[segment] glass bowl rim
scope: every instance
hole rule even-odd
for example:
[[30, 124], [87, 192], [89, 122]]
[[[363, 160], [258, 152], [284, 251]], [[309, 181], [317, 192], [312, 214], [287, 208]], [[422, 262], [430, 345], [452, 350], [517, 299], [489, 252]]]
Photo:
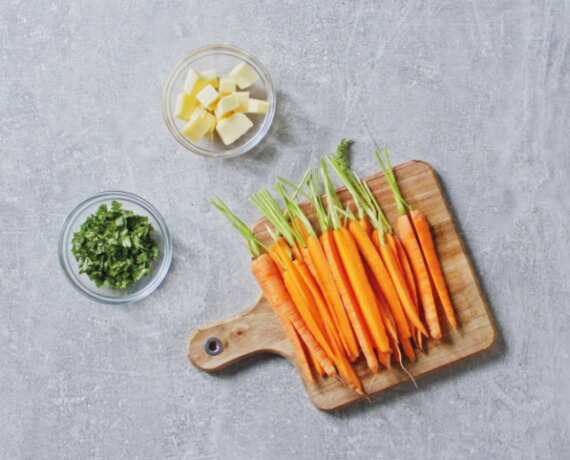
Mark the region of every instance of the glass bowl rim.
[[[265, 137], [269, 131], [273, 123], [276, 111], [276, 91], [268, 71], [256, 57], [246, 51], [234, 46], [219, 44], [214, 44], [201, 47], [193, 51], [178, 61], [170, 73], [163, 88], [162, 101], [163, 118], [169, 130], [178, 143], [191, 152], [198, 155], [209, 158], [230, 158], [244, 154], [255, 148]], [[219, 50], [228, 52], [250, 64], [252, 63], [260, 70], [264, 80], [267, 82], [266, 89], [267, 93], [270, 94], [272, 99], [269, 111], [261, 122], [255, 135], [247, 142], [237, 147], [231, 148], [214, 153], [205, 150], [185, 139], [176, 125], [173, 114], [168, 109], [168, 100], [173, 89], [174, 83], [180, 70], [198, 57], [203, 57], [218, 54]]]
[[[163, 217], [151, 203], [134, 193], [115, 190], [109, 190], [90, 195], [73, 208], [64, 221], [61, 228], [58, 239], [58, 256], [60, 265], [65, 276], [73, 287], [80, 293], [91, 300], [110, 305], [125, 305], [139, 301], [151, 294], [160, 286], [169, 271], [172, 260], [172, 240], [170, 232]], [[114, 200], [131, 202], [143, 208], [154, 220], [158, 227], [154, 231], [163, 235], [164, 241], [164, 257], [161, 263], [154, 268], [156, 272], [149, 283], [135, 292], [122, 297], [97, 294], [94, 290], [98, 288], [93, 284], [93, 291], [84, 287], [77, 281], [77, 277], [68, 265], [76, 259], [69, 260], [67, 253], [71, 250], [66, 245], [69, 241], [71, 228], [78, 216], [90, 206], [100, 200]]]

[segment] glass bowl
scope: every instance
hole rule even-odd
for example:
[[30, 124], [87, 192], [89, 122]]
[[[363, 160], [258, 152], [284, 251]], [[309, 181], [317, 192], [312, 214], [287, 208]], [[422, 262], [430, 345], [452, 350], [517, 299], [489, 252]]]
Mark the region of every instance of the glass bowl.
[[[87, 298], [106, 304], [121, 305], [139, 301], [155, 291], [164, 279], [169, 269], [172, 258], [172, 240], [164, 219], [152, 205], [142, 198], [131, 193], [118, 191], [106, 191], [87, 198], [74, 208], [66, 219], [61, 230], [58, 243], [59, 260], [64, 273], [74, 288]], [[99, 288], [90, 280], [86, 274], [80, 274], [78, 263], [71, 251], [73, 234], [78, 231], [88, 216], [95, 214], [101, 204], [106, 204], [110, 207], [113, 200], [123, 204], [123, 209], [132, 211], [138, 215], [147, 216], [154, 229], [152, 236], [158, 244], [159, 250], [158, 260], [152, 262], [150, 274], [125, 289]]]
[[[238, 48], [224, 45], [212, 45], [195, 50], [176, 64], [169, 76], [164, 87], [162, 103], [164, 118], [169, 129], [172, 134], [182, 146], [196, 154], [212, 158], [226, 158], [238, 156], [251, 150], [262, 140], [269, 130], [275, 115], [276, 96], [272, 81], [267, 71], [255, 57]], [[211, 140], [203, 138], [197, 145], [179, 131], [185, 122], [173, 116], [177, 96], [183, 91], [183, 86], [188, 70], [192, 68], [199, 73], [214, 68], [218, 75], [227, 74], [238, 64], [243, 61], [251, 66], [257, 73], [259, 77], [256, 83], [244, 90], [250, 92], [250, 97], [263, 100], [269, 102], [269, 111], [265, 114], [247, 114], [253, 123], [253, 127], [235, 142], [227, 146], [222, 142], [216, 132]]]

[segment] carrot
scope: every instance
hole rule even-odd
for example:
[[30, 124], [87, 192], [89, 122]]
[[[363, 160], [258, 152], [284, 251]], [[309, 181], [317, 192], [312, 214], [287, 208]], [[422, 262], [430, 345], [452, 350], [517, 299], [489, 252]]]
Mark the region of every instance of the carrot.
[[307, 248], [306, 246], [301, 248], [301, 257], [303, 261], [309, 270], [312, 276], [316, 279], [317, 275], [317, 273], [311, 258], [310, 255], [308, 247]]
[[392, 279], [405, 312], [407, 316], [416, 328], [417, 327], [424, 335], [428, 336], [427, 331], [415, 311], [414, 307], [404, 276], [398, 266], [398, 263], [390, 247], [382, 242], [379, 235], [375, 229], [373, 236], [374, 241], [378, 240], [380, 252]]
[[[297, 203], [293, 201], [283, 187], [278, 185], [276, 189], [284, 200], [288, 214], [292, 216], [296, 227], [304, 230], [299, 232], [308, 250], [308, 255], [304, 254], [313, 267], [313, 276], [321, 290], [330, 312], [344, 348], [352, 363], [358, 356], [358, 347], [351, 323], [339, 292], [337, 288], [329, 265], [320, 242], [311, 224]], [[328, 223], [324, 217], [321, 204], [312, 183], [314, 179], [311, 174], [311, 182], [310, 191], [313, 197], [321, 229], [326, 230]]]
[[344, 227], [334, 228], [334, 239], [356, 297], [361, 308], [376, 347], [383, 352], [388, 352], [390, 348], [384, 325], [377, 307], [374, 293], [366, 277], [363, 264], [354, 241], [350, 232]]
[[401, 341], [402, 347], [407, 357], [413, 362], [417, 361], [416, 360], [415, 354], [409, 338], [402, 338]]
[[386, 299], [372, 271], [364, 259], [365, 271], [369, 282], [376, 296], [377, 301], [377, 305], [388, 335], [394, 338], [398, 343], [398, 333], [396, 327], [396, 323], [391, 312]]
[[395, 178], [386, 149], [383, 150], [387, 163], [387, 169], [377, 151], [375, 154], [393, 193], [400, 216], [398, 220], [398, 230], [402, 235], [402, 242], [408, 253], [417, 280], [424, 313], [432, 337], [441, 338], [441, 331], [435, 307], [434, 293], [431, 286], [432, 282], [440, 299], [447, 317], [452, 327], [456, 328], [457, 324], [441, 268], [435, 250], [428, 222], [420, 211], [412, 209], [410, 205], [403, 199]]
[[322, 323], [322, 330], [318, 327], [316, 319], [311, 312], [312, 308], [309, 306], [309, 302], [301, 291], [290, 272], [286, 270], [284, 280], [286, 288], [290, 295], [302, 319], [313, 336], [316, 342], [322, 349], [328, 361], [324, 360], [323, 354], [318, 354], [319, 350], [312, 347], [304, 340], [308, 347], [311, 355], [320, 363], [327, 375], [331, 376], [336, 373], [332, 360], [334, 356], [328, 340], [325, 336], [326, 332], [325, 325]]
[[[411, 295], [414, 302], [415, 310], [418, 315], [420, 314], [419, 309], [419, 303], [416, 284], [411, 266], [406, 253], [399, 238], [397, 237], [392, 237], [396, 248], [397, 256], [400, 262]], [[422, 333], [417, 329], [412, 330], [412, 336], [418, 348], [422, 349]]]
[[344, 345], [350, 359], [354, 361], [358, 355], [358, 349], [354, 335], [348, 316], [341, 299], [328, 263], [319, 240], [315, 235], [309, 235], [306, 240], [310, 255], [316, 270], [318, 277], [317, 279], [325, 297], [330, 305], [332, 311], [336, 317], [341, 339]]
[[395, 246], [396, 254], [405, 277], [407, 285], [417, 310], [418, 303], [417, 290], [416, 285], [411, 267], [406, 253], [399, 238], [394, 236], [390, 234], [391, 240]]
[[306, 325], [296, 308], [286, 288], [279, 272], [275, 264], [267, 254], [263, 254], [252, 261], [250, 265], [252, 272], [268, 300], [276, 312], [278, 316], [282, 316], [291, 322], [313, 355], [320, 361], [323, 368], [328, 372], [335, 373], [330, 370], [333, 366], [332, 362]]
[[284, 318], [280, 318], [281, 321], [286, 333], [287, 337], [289, 340], [297, 357], [301, 371], [301, 375], [306, 375], [309, 383], [314, 384], [315, 380], [309, 364], [308, 358], [300, 338], [294, 327], [290, 321]]
[[299, 339], [300, 336], [315, 359], [322, 360], [323, 367], [334, 370], [334, 365], [308, 329], [299, 314], [285, 286], [280, 270], [280, 264], [274, 262], [271, 256], [267, 254], [261, 255], [260, 247], [264, 246], [255, 237], [252, 230], [231, 212], [219, 197], [209, 200], [229, 220], [233, 227], [237, 229], [246, 240], [246, 246], [252, 259], [250, 266], [253, 273], [264, 293], [279, 319], [292, 346], [301, 370], [309, 383], [314, 383], [314, 378], [307, 361], [307, 357]]
[[358, 220], [358, 223], [369, 237], [371, 236], [372, 232], [372, 227], [370, 223], [366, 218], [362, 217]]
[[321, 377], [326, 375], [326, 374], [324, 369], [319, 362], [314, 356], [314, 355], [307, 351], [307, 354], [311, 363], [315, 369], [316, 371]]
[[399, 333], [406, 337], [411, 335], [398, 292], [387, 268], [380, 254], [380, 248], [376, 249], [375, 244], [381, 242], [374, 235], [379, 235], [378, 229], [384, 230], [388, 223], [379, 206], [366, 184], [358, 180], [356, 176], [345, 168], [341, 167], [334, 159], [328, 158], [330, 163], [347, 187], [359, 209], [361, 215], [366, 213], [371, 224], [375, 229], [371, 237], [367, 235], [365, 230], [353, 219], [348, 223], [348, 228], [364, 259], [368, 264], [387, 299], [398, 328]]
[[441, 338], [442, 335], [436, 308], [434, 296], [429, 275], [421, 249], [415, 235], [414, 229], [408, 215], [404, 214], [398, 217], [398, 231], [400, 235], [401, 241], [409, 257], [420, 296], [422, 306], [426, 322], [429, 328], [431, 337], [437, 339]]
[[402, 306], [392, 279], [380, 255], [371, 239], [365, 234], [359, 226], [349, 222], [349, 229], [355, 241], [373, 273], [383, 293], [386, 297], [391, 310], [401, 335], [408, 337], [411, 335]]
[[391, 368], [391, 353], [377, 351], [379, 361], [387, 368]]
[[454, 329], [458, 328], [455, 316], [439, 261], [435, 250], [433, 241], [428, 222], [424, 215], [419, 210], [411, 210], [410, 217], [412, 221], [424, 254], [430, 274], [448, 320]]
[[[308, 288], [313, 299], [318, 309], [320, 317], [322, 318], [323, 330], [329, 337], [329, 345], [334, 341], [342, 343], [340, 335], [336, 326], [334, 318], [329, 309], [319, 287], [310, 274], [306, 266], [299, 261], [295, 261], [294, 263], [301, 278], [301, 282]], [[330, 330], [327, 334], [326, 324], [330, 324]]]
[[323, 232], [319, 238], [329, 265], [336, 285], [348, 314], [354, 331], [366, 360], [368, 366], [371, 371], [375, 373], [379, 370], [378, 360], [374, 352], [369, 332], [366, 325], [353, 291], [339, 256], [333, 236], [332, 230], [328, 229]]

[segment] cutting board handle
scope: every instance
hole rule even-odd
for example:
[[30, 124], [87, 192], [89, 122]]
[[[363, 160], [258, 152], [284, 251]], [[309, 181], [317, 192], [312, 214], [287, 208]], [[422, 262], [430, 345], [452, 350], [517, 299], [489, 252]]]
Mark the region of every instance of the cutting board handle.
[[279, 354], [291, 360], [293, 356], [293, 350], [278, 319], [265, 297], [261, 295], [255, 304], [247, 310], [227, 319], [196, 329], [190, 336], [187, 342], [187, 355], [191, 362], [197, 367], [205, 371], [211, 372], [216, 371], [236, 362], [253, 355], [265, 352], [269, 352]]

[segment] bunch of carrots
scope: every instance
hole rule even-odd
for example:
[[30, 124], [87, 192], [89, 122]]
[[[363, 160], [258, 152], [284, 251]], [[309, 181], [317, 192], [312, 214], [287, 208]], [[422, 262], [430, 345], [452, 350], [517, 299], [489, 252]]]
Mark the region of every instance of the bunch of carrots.
[[[315, 372], [322, 376], [338, 376], [354, 391], [365, 397], [362, 383], [352, 364], [362, 354], [372, 374], [391, 367], [392, 358], [402, 366], [403, 355], [413, 362], [417, 359], [412, 341], [421, 351], [424, 337], [439, 339], [442, 335], [436, 305], [440, 303], [451, 326], [456, 329], [457, 324], [428, 223], [421, 211], [411, 208], [400, 193], [386, 149], [384, 153], [386, 164], [376, 151], [376, 157], [393, 192], [399, 214], [396, 236], [369, 186], [348, 168], [347, 151], [351, 141], [342, 139], [335, 155], [321, 161], [320, 173], [325, 194], [321, 194], [318, 171], [309, 170], [298, 187], [281, 177], [274, 188], [284, 203], [284, 210], [266, 189], [249, 198], [273, 226], [266, 226], [274, 242], [268, 247], [258, 240], [251, 229], [232, 213], [218, 197], [211, 201], [244, 237], [252, 259], [251, 270], [282, 324], [307, 380], [315, 383]], [[351, 194], [356, 208], [356, 214], [342, 204], [333, 187], [328, 172], [329, 166], [336, 172]], [[316, 214], [319, 227], [313, 226], [297, 202], [299, 195], [309, 200]]]

